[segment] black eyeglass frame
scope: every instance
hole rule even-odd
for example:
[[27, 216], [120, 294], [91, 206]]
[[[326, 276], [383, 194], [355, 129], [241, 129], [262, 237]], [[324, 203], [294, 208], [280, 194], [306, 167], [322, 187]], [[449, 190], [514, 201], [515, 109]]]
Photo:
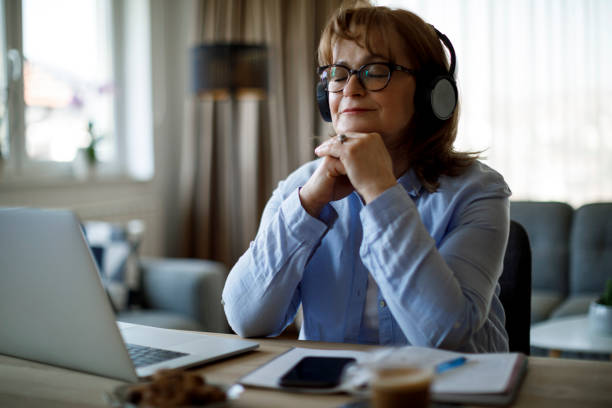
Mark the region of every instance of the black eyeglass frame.
[[[327, 69], [333, 67], [340, 67], [346, 69], [348, 72], [348, 76], [344, 85], [341, 89], [334, 91], [330, 91], [328, 88], [328, 82], [324, 81], [320, 78], [322, 83], [325, 83], [325, 91], [335, 93], [342, 92], [350, 80], [352, 75], [357, 74], [357, 78], [361, 86], [368, 91], [375, 92], [385, 89], [389, 83], [393, 72], [398, 71], [404, 72], [412, 75], [416, 75], [417, 71], [413, 69], [407, 68], [401, 65], [390, 62], [372, 62], [363, 65], [357, 69], [351, 69], [351, 68], [341, 64], [331, 64], [324, 66], [317, 67], [317, 72], [319, 76]], [[367, 88], [362, 80], [361, 75], [365, 68], [372, 65], [384, 65], [388, 67], [389, 71], [385, 85], [381, 88], [372, 90]]]

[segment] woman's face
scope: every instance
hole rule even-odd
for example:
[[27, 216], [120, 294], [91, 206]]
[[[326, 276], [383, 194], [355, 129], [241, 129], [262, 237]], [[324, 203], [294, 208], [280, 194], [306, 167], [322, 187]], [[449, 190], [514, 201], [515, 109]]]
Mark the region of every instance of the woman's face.
[[[351, 76], [343, 91], [328, 94], [333, 126], [336, 134], [351, 132], [361, 132], [365, 133], [376, 132], [380, 134], [389, 150], [399, 147], [402, 143], [403, 134], [414, 113], [414, 103], [415, 81], [413, 76], [404, 72], [396, 71], [391, 74], [391, 79], [386, 88], [379, 91], [368, 91], [361, 86], [356, 75]], [[373, 62], [389, 62], [390, 58], [383, 52], [379, 55], [372, 55], [367, 49], [363, 48], [353, 41], [342, 39], [338, 39], [333, 48], [333, 63], [345, 65], [352, 69], [357, 69], [365, 64]], [[390, 37], [389, 47], [381, 47], [381, 49], [389, 49], [396, 58], [394, 62], [408, 68], [412, 68], [409, 60], [402, 48], [399, 35], [395, 34]]]

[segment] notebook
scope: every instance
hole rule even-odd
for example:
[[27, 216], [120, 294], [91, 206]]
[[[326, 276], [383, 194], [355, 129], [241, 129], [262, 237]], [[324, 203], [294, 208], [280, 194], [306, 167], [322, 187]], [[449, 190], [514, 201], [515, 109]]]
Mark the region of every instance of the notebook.
[[[186, 367], [225, 358], [257, 348], [259, 344], [247, 340], [222, 338], [195, 332], [178, 331], [116, 322], [110, 301], [102, 285], [97, 267], [84, 237], [77, 217], [71, 211], [16, 208], [0, 209], [0, 320], [2, 327], [0, 331], [0, 353], [131, 382], [149, 376], [159, 369]], [[140, 355], [141, 360], [135, 364], [129, 354]]]
[[431, 397], [434, 402], [494, 405], [509, 405], [516, 396], [527, 366], [526, 356], [521, 353], [460, 353], [437, 349], [411, 346], [388, 348], [371, 352], [348, 350], [324, 350], [295, 347], [241, 378], [239, 382], [245, 386], [280, 389], [310, 393], [347, 393], [366, 398], [369, 394], [368, 377], [357, 370], [357, 374], [345, 377], [339, 386], [329, 389], [303, 389], [299, 390], [283, 388], [279, 385], [279, 378], [301, 359], [308, 356], [331, 357], [353, 357], [361, 366], [382, 361], [391, 361], [395, 364], [411, 364], [437, 366], [461, 357], [465, 357], [465, 363], [436, 375], [431, 387]]

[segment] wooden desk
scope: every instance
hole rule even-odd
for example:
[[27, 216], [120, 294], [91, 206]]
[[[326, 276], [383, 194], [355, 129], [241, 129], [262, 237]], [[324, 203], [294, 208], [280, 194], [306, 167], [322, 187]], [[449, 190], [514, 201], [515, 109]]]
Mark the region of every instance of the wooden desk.
[[[109, 379], [0, 355], [0, 407], [105, 407], [104, 392], [110, 391], [122, 382]], [[529, 369], [514, 407], [558, 408], [563, 407], [612, 407], [612, 362], [557, 359], [534, 357], [529, 359]], [[250, 353], [197, 368], [211, 381], [231, 384], [242, 376], [293, 346], [335, 349], [368, 349], [368, 346], [271, 339], [258, 339], [261, 348]], [[352, 399], [348, 395], [323, 396], [303, 395], [260, 389], [246, 389], [234, 406], [239, 407], [276, 407], [280, 408], [321, 407], [336, 407]], [[212, 334], [218, 336], [233, 336], [220, 334]]]

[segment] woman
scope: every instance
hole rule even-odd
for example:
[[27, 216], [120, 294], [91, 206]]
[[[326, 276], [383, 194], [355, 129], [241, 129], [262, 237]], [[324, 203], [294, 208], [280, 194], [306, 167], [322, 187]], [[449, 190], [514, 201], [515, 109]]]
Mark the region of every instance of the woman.
[[411, 12], [380, 7], [340, 9], [325, 28], [319, 46], [319, 57], [324, 115], [330, 115], [336, 135], [314, 149], [319, 159], [304, 165], [279, 184], [265, 209], [257, 236], [229, 274], [222, 297], [229, 324], [240, 336], [275, 336], [292, 322], [301, 303], [304, 317], [299, 339], [342, 342], [395, 345], [408, 344], [475, 352], [507, 351], [508, 344], [498, 286], [509, 227], [509, 190], [501, 176], [475, 159], [474, 155], [453, 151], [458, 119], [452, 61], [450, 72], [440, 33]]

